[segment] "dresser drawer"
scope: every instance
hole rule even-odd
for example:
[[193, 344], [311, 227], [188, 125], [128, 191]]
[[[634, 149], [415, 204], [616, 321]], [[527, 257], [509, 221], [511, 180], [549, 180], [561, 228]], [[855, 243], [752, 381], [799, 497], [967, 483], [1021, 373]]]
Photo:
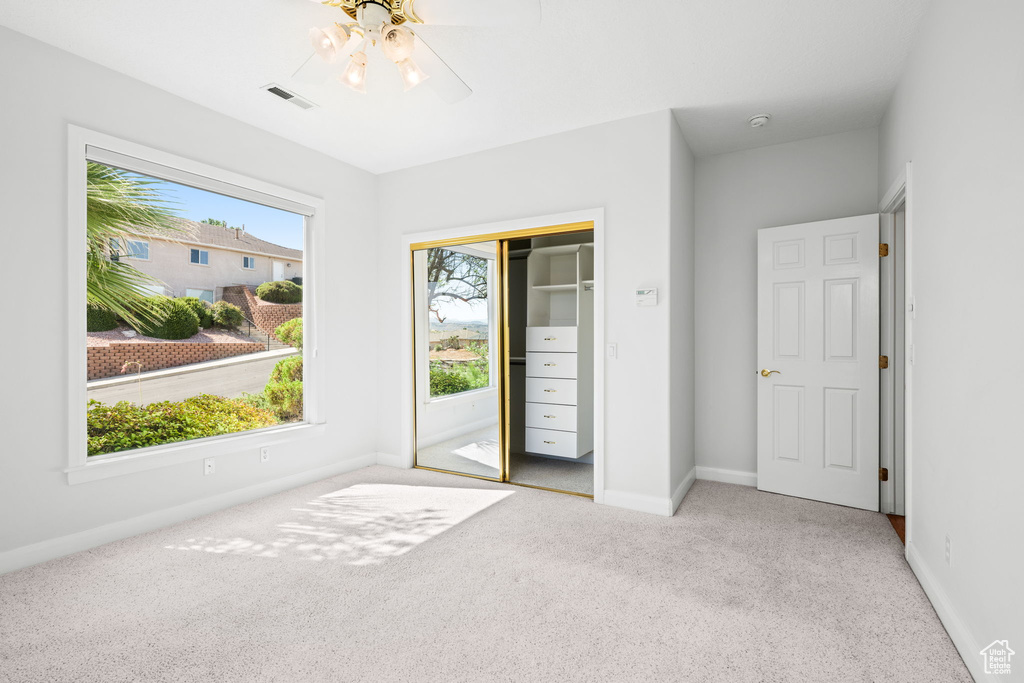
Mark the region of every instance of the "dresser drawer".
[[535, 403], [526, 403], [526, 427], [531, 428], [537, 428], [573, 432], [577, 432], [577, 410], [575, 406]]
[[577, 355], [573, 353], [535, 352], [527, 352], [527, 377], [541, 377], [575, 379], [577, 375]]
[[557, 379], [529, 377], [526, 380], [526, 401], [530, 403], [540, 403], [570, 405], [577, 405], [577, 381], [570, 379]]
[[531, 352], [577, 352], [577, 327], [528, 327], [526, 331], [526, 351]]
[[526, 452], [572, 458], [580, 457], [577, 451], [577, 437], [576, 433], [533, 428], [526, 428]]

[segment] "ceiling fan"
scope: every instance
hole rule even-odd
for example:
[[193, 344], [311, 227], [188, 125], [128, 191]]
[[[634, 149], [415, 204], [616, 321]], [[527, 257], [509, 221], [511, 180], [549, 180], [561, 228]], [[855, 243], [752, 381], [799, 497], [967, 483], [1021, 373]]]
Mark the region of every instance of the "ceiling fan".
[[453, 103], [468, 97], [473, 91], [409, 26], [422, 25], [496, 26], [509, 25], [524, 26], [537, 25], [540, 20], [540, 0], [311, 0], [323, 5], [340, 9], [345, 14], [344, 21], [322, 28], [312, 28], [308, 34], [315, 52], [294, 75], [296, 79], [312, 82], [322, 82], [333, 73], [331, 67], [345, 68], [336, 79], [358, 93], [366, 93], [367, 50], [376, 47], [395, 64], [407, 90], [426, 81], [445, 102]]

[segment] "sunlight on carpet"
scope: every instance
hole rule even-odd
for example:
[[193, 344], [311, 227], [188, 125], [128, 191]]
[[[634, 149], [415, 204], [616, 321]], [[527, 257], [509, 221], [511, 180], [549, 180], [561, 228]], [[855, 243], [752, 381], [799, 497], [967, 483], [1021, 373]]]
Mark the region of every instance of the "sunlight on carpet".
[[273, 558], [293, 557], [313, 561], [339, 561], [354, 565], [376, 564], [404, 554], [510, 495], [513, 491], [395, 485], [359, 484], [321, 496], [294, 510], [296, 517], [267, 528], [265, 534], [253, 534], [249, 537], [219, 538], [208, 537], [187, 539], [180, 544], [164, 546], [166, 549]]

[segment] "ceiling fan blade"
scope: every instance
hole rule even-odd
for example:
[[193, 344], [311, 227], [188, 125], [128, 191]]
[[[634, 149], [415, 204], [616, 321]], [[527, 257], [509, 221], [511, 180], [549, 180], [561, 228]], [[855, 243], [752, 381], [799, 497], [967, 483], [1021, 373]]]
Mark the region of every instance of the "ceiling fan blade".
[[453, 104], [462, 100], [471, 95], [473, 91], [422, 39], [419, 35], [415, 35], [415, 46], [412, 57], [428, 77], [424, 83], [431, 87], [446, 103]]
[[541, 18], [541, 0], [415, 0], [412, 11], [426, 25], [494, 26], [516, 25], [525, 27], [539, 25]]
[[315, 85], [319, 85], [325, 83], [333, 73], [332, 65], [326, 63], [315, 54], [313, 51], [303, 63], [291, 76], [292, 79], [298, 82]]

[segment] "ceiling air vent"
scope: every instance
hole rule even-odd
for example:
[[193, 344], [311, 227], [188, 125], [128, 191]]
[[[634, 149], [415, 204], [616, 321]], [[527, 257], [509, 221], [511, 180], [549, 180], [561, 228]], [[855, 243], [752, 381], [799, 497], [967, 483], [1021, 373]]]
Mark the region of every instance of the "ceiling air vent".
[[302, 109], [311, 109], [316, 107], [317, 105], [302, 97], [275, 84], [271, 83], [261, 88], [268, 92]]

